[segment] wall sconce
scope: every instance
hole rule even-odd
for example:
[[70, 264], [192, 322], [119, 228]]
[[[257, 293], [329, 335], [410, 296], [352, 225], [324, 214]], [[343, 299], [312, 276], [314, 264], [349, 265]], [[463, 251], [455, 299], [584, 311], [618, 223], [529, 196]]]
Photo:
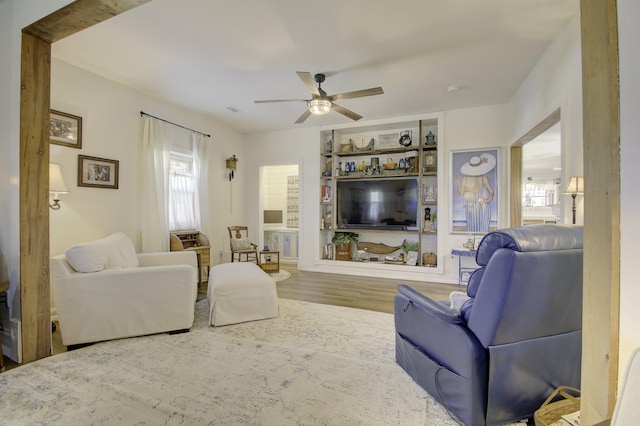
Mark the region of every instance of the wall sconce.
[[228, 170], [228, 174], [229, 180], [230, 181], [234, 178], [234, 174], [237, 165], [238, 159], [235, 154], [225, 160], [226, 162], [226, 169]]
[[563, 193], [571, 195], [572, 199], [572, 224], [576, 224], [576, 206], [575, 201], [577, 194], [584, 194], [584, 181], [582, 176], [572, 176], [569, 181]]
[[49, 202], [49, 207], [54, 210], [59, 210], [61, 206], [59, 202], [59, 194], [65, 194], [69, 193], [69, 191], [61, 171], [60, 165], [55, 163], [49, 163], [49, 190], [50, 194], [53, 194], [53, 203]]

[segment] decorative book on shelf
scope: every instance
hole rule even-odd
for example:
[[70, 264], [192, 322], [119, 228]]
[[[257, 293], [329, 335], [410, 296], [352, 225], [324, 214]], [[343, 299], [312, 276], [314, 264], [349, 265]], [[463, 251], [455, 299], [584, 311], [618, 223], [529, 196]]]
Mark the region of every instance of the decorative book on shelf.
[[322, 185], [321, 190], [321, 201], [324, 203], [330, 203], [332, 200], [332, 190], [331, 186], [327, 185]]

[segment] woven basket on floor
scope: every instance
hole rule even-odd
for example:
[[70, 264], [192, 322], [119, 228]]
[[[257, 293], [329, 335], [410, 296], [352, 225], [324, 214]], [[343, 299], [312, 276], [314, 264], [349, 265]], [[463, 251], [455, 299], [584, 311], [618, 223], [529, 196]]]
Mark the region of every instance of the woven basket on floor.
[[[580, 390], [569, 386], [560, 386], [554, 391], [534, 414], [535, 426], [548, 426], [560, 420], [562, 415], [569, 414], [580, 410]], [[551, 403], [558, 395], [564, 398]]]

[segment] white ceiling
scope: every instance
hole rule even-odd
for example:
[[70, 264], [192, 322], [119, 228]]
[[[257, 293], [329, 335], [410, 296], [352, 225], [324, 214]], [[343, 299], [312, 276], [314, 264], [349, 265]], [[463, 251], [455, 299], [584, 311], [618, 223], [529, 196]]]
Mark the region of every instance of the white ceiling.
[[[265, 104], [254, 104], [255, 99], [309, 99], [310, 94], [296, 75], [296, 71], [328, 74], [323, 86], [328, 95], [380, 86], [384, 89], [384, 95], [340, 101], [342, 106], [371, 119], [508, 102], [553, 38], [578, 10], [578, 0], [236, 0], [155, 0], [135, 9], [55, 43], [52, 52], [54, 57], [112, 79], [155, 97], [212, 117], [243, 133], [247, 133], [351, 122], [335, 111], [324, 117], [312, 116], [302, 125], [293, 124], [306, 107], [302, 102]], [[458, 91], [447, 91], [449, 86], [458, 86]]]

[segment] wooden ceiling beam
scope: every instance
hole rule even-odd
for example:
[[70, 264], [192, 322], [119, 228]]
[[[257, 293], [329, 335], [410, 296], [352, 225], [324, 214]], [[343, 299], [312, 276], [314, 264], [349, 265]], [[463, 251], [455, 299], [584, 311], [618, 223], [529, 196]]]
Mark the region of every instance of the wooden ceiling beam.
[[24, 28], [23, 32], [50, 43], [53, 43], [66, 37], [148, 2], [152, 0], [78, 0], [60, 9], [32, 24]]

